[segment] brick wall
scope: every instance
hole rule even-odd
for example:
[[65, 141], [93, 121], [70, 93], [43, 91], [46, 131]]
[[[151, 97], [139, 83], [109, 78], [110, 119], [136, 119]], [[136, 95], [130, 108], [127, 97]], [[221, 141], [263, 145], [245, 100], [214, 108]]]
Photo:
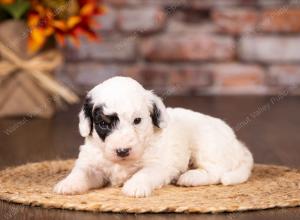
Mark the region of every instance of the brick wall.
[[148, 88], [156, 89], [159, 93], [178, 94], [271, 94], [278, 93], [288, 88], [291, 94], [299, 94], [300, 76], [300, 0], [156, 0], [107, 0], [109, 10], [105, 17], [99, 18], [102, 24], [101, 34], [102, 38], [102, 44], [83, 43], [78, 51], [71, 48], [66, 49], [67, 62], [58, 75], [60, 79], [82, 92], [112, 76], [119, 75], [127, 75], [133, 77], [141, 82]]

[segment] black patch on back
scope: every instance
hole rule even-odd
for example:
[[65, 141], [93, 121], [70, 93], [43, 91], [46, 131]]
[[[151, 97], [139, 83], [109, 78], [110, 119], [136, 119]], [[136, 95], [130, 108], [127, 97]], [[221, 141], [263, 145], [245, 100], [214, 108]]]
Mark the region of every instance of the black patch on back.
[[90, 97], [86, 97], [86, 98], [83, 105], [83, 109], [84, 115], [87, 119], [88, 121], [89, 119], [90, 127], [90, 135], [92, 134], [93, 130], [93, 104]]
[[95, 126], [96, 131], [100, 138], [104, 141], [109, 134], [111, 134], [114, 129], [117, 125], [119, 121], [118, 115], [116, 113], [109, 115], [105, 115], [103, 112], [103, 106], [99, 106], [94, 109], [93, 115]]
[[159, 128], [159, 125], [161, 113], [159, 109], [157, 107], [155, 103], [153, 103], [153, 109], [151, 114], [150, 115], [152, 119], [152, 123], [157, 127]]

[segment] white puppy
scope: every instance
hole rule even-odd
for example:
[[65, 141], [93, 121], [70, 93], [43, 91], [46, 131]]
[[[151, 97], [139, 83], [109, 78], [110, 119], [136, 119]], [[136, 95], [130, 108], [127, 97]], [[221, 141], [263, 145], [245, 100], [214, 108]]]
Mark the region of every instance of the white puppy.
[[149, 196], [153, 190], [175, 181], [181, 186], [195, 186], [221, 183], [225, 185], [243, 183], [249, 178], [253, 165], [253, 159], [251, 153], [236, 137], [232, 129], [226, 124], [222, 120], [181, 108], [166, 108], [160, 98], [145, 89], [133, 79], [124, 77], [114, 77], [98, 85], [89, 92], [79, 116], [79, 127], [80, 133], [85, 139], [85, 143], [80, 148], [80, 153], [73, 169], [69, 175], [55, 186], [54, 191], [60, 194], [74, 194], [87, 192], [89, 189], [102, 187], [107, 184], [114, 186], [123, 186], [122, 191], [129, 196], [140, 197]]

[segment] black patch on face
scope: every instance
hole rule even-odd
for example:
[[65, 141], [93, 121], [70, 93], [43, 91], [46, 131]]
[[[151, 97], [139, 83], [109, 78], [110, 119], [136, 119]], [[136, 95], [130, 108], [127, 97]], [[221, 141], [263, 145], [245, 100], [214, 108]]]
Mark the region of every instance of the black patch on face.
[[88, 121], [89, 119], [90, 127], [90, 135], [92, 134], [93, 128], [93, 104], [90, 97], [86, 97], [86, 98], [83, 105], [83, 109], [84, 115], [87, 119]]
[[159, 125], [161, 113], [159, 109], [157, 107], [155, 103], [153, 103], [153, 109], [151, 114], [150, 115], [152, 119], [152, 123], [157, 127], [159, 128]]
[[99, 106], [94, 109], [93, 118], [94, 118], [95, 128], [97, 133], [102, 140], [105, 141], [106, 137], [110, 134], [117, 125], [119, 121], [118, 115], [116, 113], [109, 115], [105, 115], [103, 112], [103, 106]]

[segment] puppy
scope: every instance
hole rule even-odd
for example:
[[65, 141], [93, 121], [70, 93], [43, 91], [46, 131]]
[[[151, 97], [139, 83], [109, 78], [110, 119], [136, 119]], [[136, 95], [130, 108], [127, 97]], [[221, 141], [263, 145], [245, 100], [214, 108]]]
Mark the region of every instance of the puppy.
[[99, 188], [109, 184], [113, 186], [122, 186], [122, 190], [125, 195], [136, 197], [145, 197], [150, 195], [153, 190], [175, 181], [179, 186], [196, 186], [214, 184], [220, 184], [227, 185], [243, 183], [249, 178], [253, 165], [253, 159], [251, 153], [236, 137], [232, 129], [222, 120], [189, 110], [181, 108], [166, 108], [161, 99], [150, 91], [145, 90], [140, 84], [131, 78], [123, 77], [114, 77], [100, 84], [88, 92], [85, 102], [79, 115], [79, 126], [80, 134], [85, 138], [85, 142], [80, 148], [79, 156], [71, 173], [54, 187], [54, 192], [61, 194], [77, 194], [86, 192], [90, 189]]

